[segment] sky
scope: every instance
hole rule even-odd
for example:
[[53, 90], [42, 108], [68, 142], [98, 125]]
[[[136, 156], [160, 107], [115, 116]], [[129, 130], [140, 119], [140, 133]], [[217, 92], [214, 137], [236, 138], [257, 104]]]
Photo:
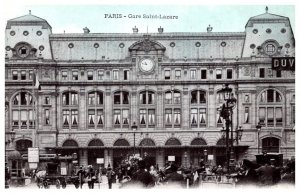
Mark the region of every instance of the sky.
[[[213, 27], [213, 32], [244, 32], [246, 24], [249, 18], [261, 14], [265, 13], [265, 9], [266, 5], [169, 5], [150, 5], [146, 4], [140, 5], [110, 5], [88, 4], [70, 4], [66, 5], [48, 4], [44, 5], [38, 4], [25, 4], [9, 7], [4, 10], [5, 21], [24, 15], [28, 14], [30, 9], [33, 15], [46, 19], [51, 26], [53, 33], [82, 33], [84, 27], [88, 27], [92, 33], [131, 33], [134, 26], [138, 28], [140, 33], [153, 32], [157, 32], [158, 27], [163, 27], [165, 32], [205, 32], [209, 24]], [[268, 5], [269, 14], [270, 13], [289, 17], [293, 28], [295, 25], [295, 6], [291, 5]], [[154, 15], [156, 14], [178, 16], [178, 19], [158, 19], [128, 18], [129, 14], [136, 15], [150, 14]], [[123, 18], [105, 18], [105, 14], [122, 14]]]

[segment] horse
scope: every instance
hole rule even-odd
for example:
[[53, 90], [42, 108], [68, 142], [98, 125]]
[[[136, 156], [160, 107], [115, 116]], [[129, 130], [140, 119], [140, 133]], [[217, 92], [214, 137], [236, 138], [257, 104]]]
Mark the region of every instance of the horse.
[[36, 182], [38, 187], [41, 188], [48, 186], [44, 184], [47, 184], [44, 182], [46, 182], [45, 178], [47, 174], [46, 170], [41, 170], [34, 173], [34, 175], [35, 182]]

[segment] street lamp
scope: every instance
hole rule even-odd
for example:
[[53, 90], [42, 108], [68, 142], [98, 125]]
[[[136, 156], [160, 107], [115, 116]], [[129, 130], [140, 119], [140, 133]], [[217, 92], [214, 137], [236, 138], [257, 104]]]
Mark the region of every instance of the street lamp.
[[9, 146], [11, 142], [13, 144], [15, 137], [16, 133], [13, 128], [8, 134], [9, 136], [9, 138], [6, 142], [5, 140], [6, 145], [8, 145]]
[[236, 141], [238, 145], [238, 141], [241, 140], [243, 134], [243, 130], [241, 126], [239, 126], [239, 127], [236, 131]]
[[208, 154], [206, 149], [204, 149], [203, 154], [204, 152], [205, 164], [207, 164], [207, 156]]
[[137, 130], [137, 126], [135, 122], [134, 122], [132, 126], [131, 127], [132, 131], [133, 129], [134, 141], [134, 149], [133, 154], [134, 152], [133, 156], [134, 158], [135, 154], [135, 131]]
[[260, 152], [260, 138], [259, 137], [262, 125], [261, 127], [260, 123], [260, 121], [256, 127], [257, 131], [257, 135], [258, 149], [258, 155]]
[[[233, 109], [235, 107], [236, 101], [237, 101], [232, 92], [232, 88], [228, 87], [228, 84], [225, 84], [225, 87], [220, 90], [219, 92], [223, 94], [224, 99], [225, 103], [222, 106], [220, 111], [220, 115], [225, 121], [225, 129], [221, 130], [224, 136], [225, 133], [226, 143], [226, 156], [227, 170], [229, 170], [230, 164], [230, 159], [232, 159], [231, 162], [234, 159], [233, 154], [233, 140], [234, 142], [233, 133], [233, 125], [232, 121]], [[229, 139], [229, 133], [231, 133], [231, 139]], [[230, 129], [230, 125], [231, 127], [231, 132]], [[230, 143], [230, 148], [229, 145], [229, 141]]]

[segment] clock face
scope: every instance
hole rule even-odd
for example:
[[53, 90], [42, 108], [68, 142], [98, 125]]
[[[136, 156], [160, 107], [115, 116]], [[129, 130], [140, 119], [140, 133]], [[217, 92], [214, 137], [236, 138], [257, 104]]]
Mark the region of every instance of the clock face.
[[142, 71], [147, 72], [151, 72], [149, 71], [153, 70], [154, 66], [154, 61], [150, 59], [146, 58], [147, 59], [142, 59], [140, 62], [140, 67]]

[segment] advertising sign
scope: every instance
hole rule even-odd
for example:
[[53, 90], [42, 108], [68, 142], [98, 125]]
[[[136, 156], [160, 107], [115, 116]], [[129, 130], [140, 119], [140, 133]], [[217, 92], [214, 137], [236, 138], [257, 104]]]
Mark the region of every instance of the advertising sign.
[[28, 148], [28, 162], [31, 163], [38, 163], [39, 161], [39, 148]]
[[174, 162], [175, 160], [175, 156], [168, 156], [168, 161]]
[[295, 57], [275, 57], [277, 58], [272, 58], [272, 69], [279, 70], [288, 70], [295, 71]]
[[65, 167], [61, 167], [61, 175], [67, 175], [67, 168]]
[[104, 164], [104, 158], [98, 158], [96, 159], [97, 163], [98, 164]]
[[29, 163], [29, 169], [37, 169], [38, 165], [38, 163]]
[[208, 160], [214, 160], [214, 156], [212, 155], [208, 155]]

